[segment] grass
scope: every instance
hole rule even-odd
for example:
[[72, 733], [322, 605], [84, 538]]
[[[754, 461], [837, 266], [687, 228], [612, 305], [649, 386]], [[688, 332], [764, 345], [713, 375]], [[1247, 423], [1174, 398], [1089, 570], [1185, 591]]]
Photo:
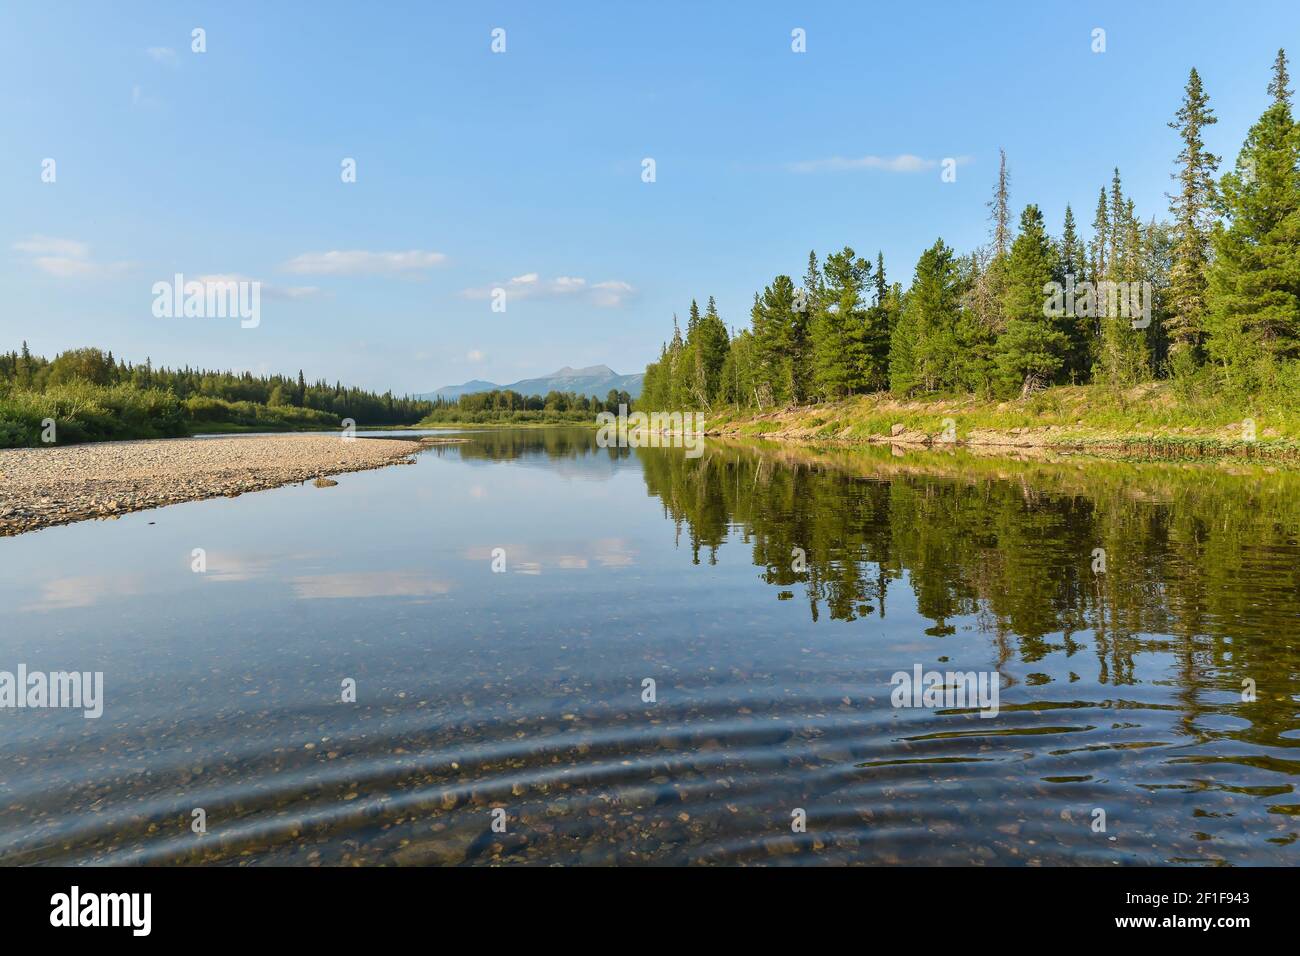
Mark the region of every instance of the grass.
[[[969, 396], [900, 399], [885, 393], [853, 397], [839, 402], [766, 411], [730, 408], [709, 413], [708, 430], [743, 436], [773, 435], [804, 440], [858, 442], [883, 440], [899, 424], [909, 433], [939, 436], [951, 419], [960, 442], [974, 438], [977, 443], [995, 444], [999, 436], [1022, 442], [1052, 446], [1128, 449], [1188, 459], [1232, 455], [1255, 457], [1294, 457], [1300, 454], [1300, 397], [1287, 388], [1245, 397], [1185, 383], [1155, 382], [1124, 389], [1101, 385], [1055, 387], [1023, 400], [984, 400]], [[1255, 439], [1249, 439], [1247, 421], [1254, 423]]]

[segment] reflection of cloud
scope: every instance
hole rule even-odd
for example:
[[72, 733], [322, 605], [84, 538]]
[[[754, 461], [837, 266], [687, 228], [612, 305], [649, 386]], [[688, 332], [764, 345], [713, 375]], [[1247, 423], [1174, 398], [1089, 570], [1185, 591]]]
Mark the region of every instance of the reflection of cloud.
[[416, 572], [344, 572], [331, 574], [302, 576], [291, 579], [296, 598], [302, 599], [390, 597], [424, 597], [447, 593], [450, 589], [450, 583], [431, 579]]
[[[230, 582], [243, 581], [265, 577], [274, 560], [271, 556], [242, 556], [212, 552], [206, 555], [206, 571], [203, 577], [210, 580]], [[185, 562], [187, 566], [191, 565], [191, 559], [186, 555]]]
[[635, 564], [635, 553], [624, 539], [616, 538], [607, 538], [594, 542], [594, 558], [604, 567], [626, 567]]
[[142, 579], [135, 575], [92, 575], [58, 578], [44, 583], [41, 594], [34, 602], [21, 608], [25, 611], [43, 611], [73, 608], [90, 607], [107, 598], [130, 596], [141, 593]]
[[494, 545], [468, 548], [464, 553], [465, 559], [473, 561], [491, 561], [493, 548], [500, 547], [505, 550], [507, 572], [534, 575], [541, 574], [545, 570], [584, 570], [596, 565], [605, 568], [627, 567], [635, 564], [635, 553], [623, 538], [608, 538], [581, 542]]

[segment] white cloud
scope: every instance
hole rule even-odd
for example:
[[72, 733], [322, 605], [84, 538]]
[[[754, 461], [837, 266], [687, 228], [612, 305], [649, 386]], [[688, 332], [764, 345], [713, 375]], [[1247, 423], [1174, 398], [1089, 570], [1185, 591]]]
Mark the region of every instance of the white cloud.
[[478, 300], [491, 298], [495, 289], [505, 289], [508, 299], [580, 296], [593, 305], [600, 307], [618, 307], [635, 291], [629, 283], [619, 280], [606, 280], [592, 284], [582, 277], [560, 276], [544, 280], [537, 272], [530, 272], [493, 285], [463, 289], [460, 294], [465, 298]]
[[[879, 170], [895, 173], [915, 173], [937, 168], [941, 164], [941, 159], [929, 159], [911, 154], [902, 154], [891, 157], [869, 155], [853, 158], [848, 158], [837, 156], [825, 159], [803, 161], [790, 164], [791, 171], [799, 173], [832, 172], [866, 170]], [[956, 157], [957, 165], [963, 165], [969, 162], [969, 157]]]
[[622, 281], [612, 280], [597, 283], [592, 287], [593, 291], [592, 296], [594, 304], [603, 307], [617, 307], [622, 305], [626, 298], [634, 292], [632, 285]]
[[[260, 294], [268, 298], [281, 299], [306, 299], [320, 294], [321, 290], [315, 286], [280, 286], [260, 281]], [[197, 276], [195, 280], [201, 283], [206, 287], [210, 284], [249, 282], [258, 281], [242, 274], [231, 273], [227, 274], [210, 274]]]
[[360, 250], [336, 251], [304, 253], [290, 260], [282, 266], [282, 270], [290, 273], [320, 275], [398, 275], [422, 272], [443, 263], [447, 256], [438, 252], [415, 250], [399, 252], [376, 252]]
[[35, 235], [30, 238], [14, 243], [13, 248], [17, 251], [36, 256], [45, 255], [82, 259], [89, 258], [89, 245], [83, 242], [40, 235]]
[[91, 258], [89, 244], [75, 240], [35, 235], [28, 239], [14, 243], [12, 248], [27, 257], [28, 263], [46, 274], [59, 278], [101, 278], [119, 274], [130, 265], [124, 262], [98, 263]]
[[466, 359], [471, 362], [480, 363], [486, 359], [485, 353], [476, 349], [467, 353]]
[[156, 62], [168, 65], [176, 65], [177, 61], [177, 55], [175, 50], [169, 47], [157, 46], [147, 48], [145, 52], [150, 58]]

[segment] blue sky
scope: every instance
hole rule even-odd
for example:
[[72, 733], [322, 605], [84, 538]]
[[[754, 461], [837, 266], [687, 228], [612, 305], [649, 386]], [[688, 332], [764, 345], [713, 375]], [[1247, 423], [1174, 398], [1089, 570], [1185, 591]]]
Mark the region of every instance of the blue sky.
[[[27, 340], [39, 354], [90, 343], [161, 364], [295, 372], [405, 393], [479, 377], [504, 383], [566, 365], [608, 364], [620, 372], [641, 371], [692, 299], [715, 295], [727, 323], [744, 326], [753, 293], [779, 272], [801, 275], [809, 249], [883, 250], [890, 278], [908, 280], [920, 251], [940, 236], [963, 252], [984, 241], [998, 147], [1008, 150], [1014, 207], [1037, 201], [1055, 233], [1067, 202], [1089, 223], [1098, 190], [1117, 164], [1142, 216], [1164, 215], [1176, 140], [1168, 128], [1190, 66], [1198, 67], [1221, 122], [1208, 132], [1209, 147], [1233, 159], [1245, 131], [1265, 106], [1269, 66], [1279, 44], [1300, 55], [1300, 3], [1203, 3], [417, 3], [20, 3], [0, 6], [0, 106], [6, 147], [0, 152], [0, 349]], [[261, 321], [255, 330], [221, 318], [154, 318], [152, 284], [177, 274], [240, 276], [263, 283]], [[957, 182], [942, 183], [938, 161], [958, 158]], [[492, 312], [487, 289], [507, 288], [506, 312]], [[791, 52], [792, 29], [806, 30], [807, 53]], [[505, 29], [506, 53], [491, 53], [491, 30]], [[206, 30], [207, 52], [191, 52], [193, 28]], [[356, 159], [357, 182], [341, 182], [341, 162]], [[656, 160], [656, 182], [641, 181], [644, 157]], [[1106, 52], [1091, 52], [1095, 27], [1106, 30]], [[44, 159], [56, 160], [56, 182], [41, 182]]]

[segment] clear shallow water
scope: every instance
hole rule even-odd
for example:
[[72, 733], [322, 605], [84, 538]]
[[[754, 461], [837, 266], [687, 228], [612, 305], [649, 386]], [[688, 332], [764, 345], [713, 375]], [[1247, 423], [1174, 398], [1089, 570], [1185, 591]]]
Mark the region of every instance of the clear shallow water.
[[[673, 450], [597, 450], [589, 430], [467, 432], [473, 442], [426, 451], [415, 465], [337, 476], [338, 487], [295, 486], [0, 539], [0, 669], [104, 671], [106, 712], [96, 721], [69, 710], [0, 710], [0, 863], [444, 863], [533, 862], [1083, 864], [1295, 864], [1300, 826], [1300, 476], [1106, 463], [1021, 464], [956, 456], [713, 446], [696, 462]], [[919, 664], [926, 669], [1001, 672], [1000, 714], [890, 706], [890, 675]], [[191, 572], [192, 548], [206, 549], [207, 573]], [[206, 811], [208, 833], [190, 831], [193, 809]], [[807, 833], [791, 832], [793, 810], [807, 812]], [[356, 680], [357, 702], [341, 701], [343, 679]], [[492, 572], [492, 549], [504, 548], [507, 572]], [[493, 808], [506, 810], [506, 833], [492, 832]], [[1241, 700], [1243, 678], [1257, 681], [1257, 701]], [[656, 680], [657, 702], [642, 702], [643, 679]], [[793, 547], [807, 552], [806, 570], [791, 570]], [[1106, 549], [1106, 573], [1091, 571], [1097, 547]], [[1092, 831], [1095, 809], [1106, 810], [1106, 833]]]

